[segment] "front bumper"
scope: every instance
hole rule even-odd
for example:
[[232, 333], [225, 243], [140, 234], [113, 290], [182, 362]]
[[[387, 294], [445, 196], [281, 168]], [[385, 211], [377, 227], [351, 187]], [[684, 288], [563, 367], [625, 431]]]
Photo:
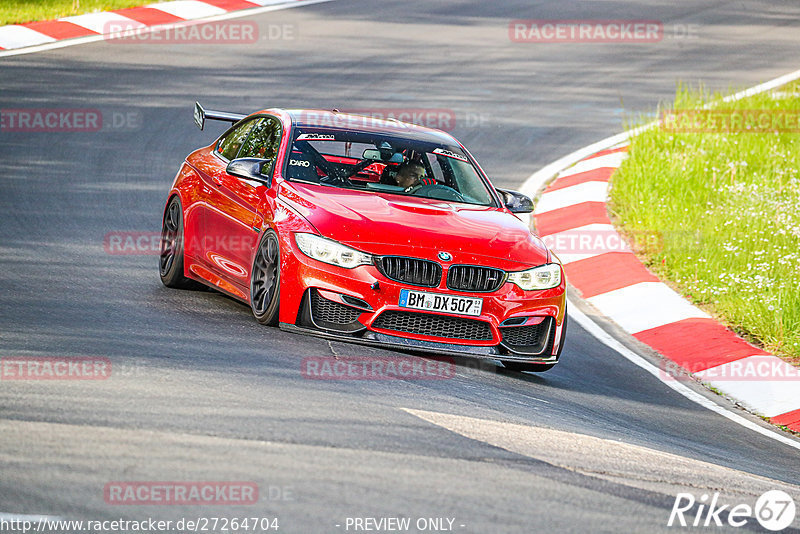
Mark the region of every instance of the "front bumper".
[[357, 344], [387, 348], [427, 352], [447, 356], [466, 356], [484, 359], [529, 363], [554, 364], [558, 362], [558, 357], [554, 355], [535, 357], [504, 354], [499, 346], [479, 347], [409, 339], [381, 333], [368, 331], [362, 336], [358, 337], [331, 332], [313, 328], [308, 328], [280, 322], [279, 327], [288, 332], [315, 336], [334, 340], [345, 341]]
[[[439, 287], [421, 287], [389, 280], [372, 264], [349, 269], [326, 264], [307, 257], [297, 250], [293, 239], [289, 238], [281, 242], [285, 253], [282, 265], [280, 327], [285, 330], [363, 344], [452, 355], [465, 355], [482, 358], [531, 363], [551, 364], [557, 362], [565, 314], [566, 282], [553, 289], [525, 292], [515, 285], [507, 282], [496, 291], [489, 293], [455, 291], [447, 288], [445, 275]], [[412, 310], [399, 306], [400, 292], [405, 289], [450, 295], [483, 298], [481, 315], [473, 317], [447, 313]], [[341, 323], [332, 322], [312, 310], [312, 296], [329, 306], [349, 307], [350, 316], [338, 309], [331, 312]], [[435, 324], [438, 335], [429, 335], [418, 324]], [[412, 326], [396, 326], [406, 318], [414, 320]], [[531, 335], [508, 335], [522, 333], [526, 327]], [[452, 335], [448, 334], [449, 325], [455, 325]], [[397, 320], [388, 322], [387, 316]]]

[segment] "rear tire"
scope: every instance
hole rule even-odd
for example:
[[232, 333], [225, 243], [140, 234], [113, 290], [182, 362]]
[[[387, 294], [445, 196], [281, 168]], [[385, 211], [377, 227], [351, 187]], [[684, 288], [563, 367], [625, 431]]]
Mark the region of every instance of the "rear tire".
[[166, 287], [180, 289], [200, 289], [203, 285], [184, 276], [184, 231], [182, 209], [179, 197], [175, 196], [169, 201], [162, 224], [161, 241], [159, 260], [159, 270], [161, 281]]
[[271, 229], [266, 231], [262, 238], [255, 255], [253, 266], [251, 272], [250, 295], [251, 308], [254, 316], [260, 324], [273, 326], [278, 324], [280, 292], [280, 248], [277, 233]]

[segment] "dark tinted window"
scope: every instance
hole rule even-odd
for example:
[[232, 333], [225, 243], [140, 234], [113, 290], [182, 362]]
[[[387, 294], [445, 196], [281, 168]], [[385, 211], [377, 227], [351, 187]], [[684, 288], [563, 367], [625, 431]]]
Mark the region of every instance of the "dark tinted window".
[[234, 159], [247, 136], [257, 120], [251, 120], [236, 128], [221, 139], [217, 147], [218, 153], [228, 160]]
[[274, 161], [278, 151], [281, 137], [280, 124], [277, 119], [267, 117], [260, 119], [250, 133], [241, 150], [238, 157], [249, 157], [270, 159]]

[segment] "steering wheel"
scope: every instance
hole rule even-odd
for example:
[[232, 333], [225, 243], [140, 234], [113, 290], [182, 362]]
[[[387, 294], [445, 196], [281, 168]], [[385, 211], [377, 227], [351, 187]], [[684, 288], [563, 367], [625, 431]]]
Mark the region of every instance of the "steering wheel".
[[352, 186], [353, 184], [351, 180], [347, 177], [340, 175], [337, 171], [333, 170], [331, 174], [321, 177], [319, 181], [324, 184], [328, 185], [343, 186]]
[[311, 158], [313, 164], [324, 172], [327, 175], [320, 178], [320, 183], [339, 186], [343, 185], [348, 186], [354, 185], [349, 178], [351, 175], [333, 166], [315, 149], [306, 140], [301, 141], [295, 141], [294, 146], [303, 154]]
[[461, 194], [451, 187], [440, 184], [435, 184], [431, 185], [417, 185], [407, 192], [410, 194], [440, 200], [449, 200], [461, 202], [465, 202], [464, 198]]

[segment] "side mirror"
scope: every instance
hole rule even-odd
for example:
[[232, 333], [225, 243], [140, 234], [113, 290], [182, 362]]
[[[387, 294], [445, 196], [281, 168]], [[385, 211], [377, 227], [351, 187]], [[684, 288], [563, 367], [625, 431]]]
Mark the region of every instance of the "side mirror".
[[498, 193], [502, 196], [505, 206], [513, 213], [529, 213], [533, 212], [534, 206], [533, 201], [527, 196], [519, 192], [510, 190], [497, 189]]
[[269, 183], [270, 177], [263, 174], [265, 168], [268, 171], [272, 163], [272, 159], [252, 158], [238, 158], [231, 161], [226, 168], [226, 172], [231, 175], [247, 179]]

